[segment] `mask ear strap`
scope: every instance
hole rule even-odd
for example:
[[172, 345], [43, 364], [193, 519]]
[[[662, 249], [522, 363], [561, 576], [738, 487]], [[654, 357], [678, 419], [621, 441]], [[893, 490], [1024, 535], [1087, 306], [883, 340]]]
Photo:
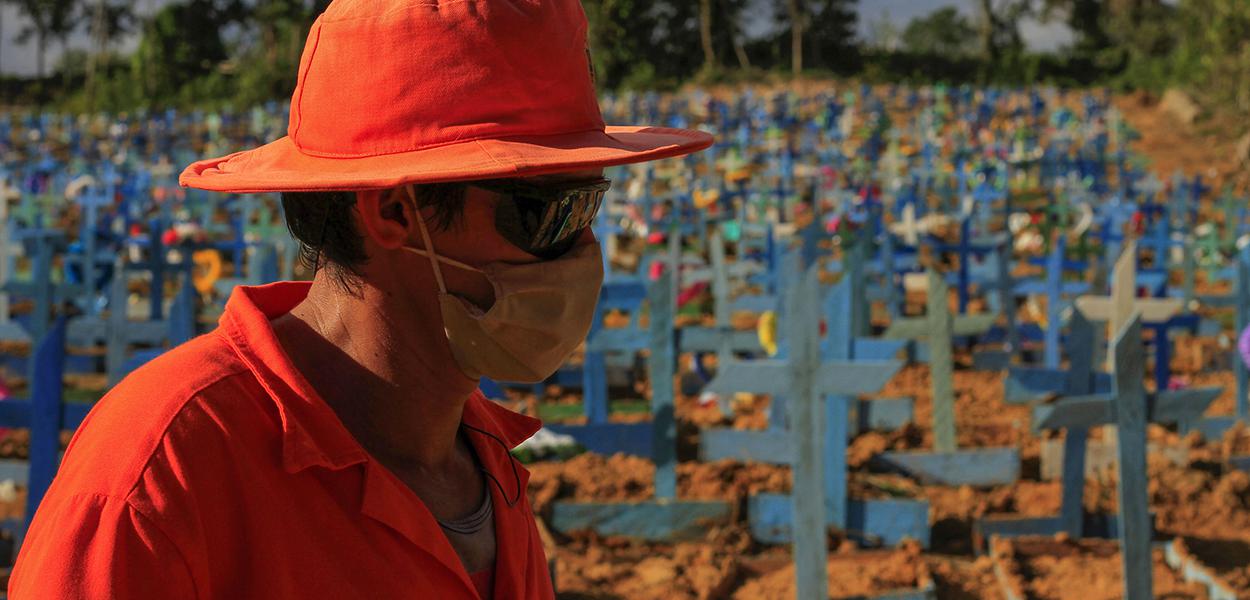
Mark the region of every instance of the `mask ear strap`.
[[425, 253], [429, 260], [439, 289], [440, 294], [446, 293], [446, 289], [439, 264], [433, 250], [432, 243], [419, 206], [415, 206], [417, 204], [412, 184], [404, 187], [409, 197], [414, 202], [420, 232], [426, 249]]

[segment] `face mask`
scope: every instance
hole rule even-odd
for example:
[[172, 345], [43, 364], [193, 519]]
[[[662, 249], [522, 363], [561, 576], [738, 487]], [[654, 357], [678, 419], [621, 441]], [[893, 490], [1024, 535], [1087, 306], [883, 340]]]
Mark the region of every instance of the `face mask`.
[[[438, 286], [440, 310], [450, 348], [462, 371], [473, 380], [486, 376], [497, 381], [532, 383], [543, 381], [557, 370], [585, 338], [591, 326], [603, 277], [603, 267], [599, 244], [595, 242], [578, 246], [557, 259], [529, 264], [491, 263], [479, 268], [435, 254], [423, 219], [418, 212], [418, 224], [427, 250], [405, 247], [408, 251], [428, 257]], [[441, 272], [440, 262], [460, 269], [482, 273], [493, 286], [495, 303], [486, 311], [447, 291]]]

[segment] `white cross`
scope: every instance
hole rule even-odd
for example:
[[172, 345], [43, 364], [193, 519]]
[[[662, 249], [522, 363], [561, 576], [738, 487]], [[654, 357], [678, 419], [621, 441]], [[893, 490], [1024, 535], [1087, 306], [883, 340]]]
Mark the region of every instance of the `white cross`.
[[1112, 278], [1111, 296], [1099, 296], [1085, 295], [1077, 298], [1075, 304], [1090, 321], [1106, 321], [1112, 336], [1117, 335], [1128, 322], [1134, 312], [1139, 312], [1143, 323], [1165, 323], [1183, 307], [1183, 300], [1178, 298], [1136, 298], [1136, 272], [1135, 268], [1136, 242], [1131, 240], [1124, 247], [1114, 267]]
[[909, 246], [916, 246], [919, 242], [919, 236], [948, 225], [953, 222], [952, 218], [946, 215], [931, 213], [918, 220], [915, 216], [915, 209], [913, 204], [909, 203], [903, 206], [901, 221], [889, 225], [890, 232], [901, 237]]

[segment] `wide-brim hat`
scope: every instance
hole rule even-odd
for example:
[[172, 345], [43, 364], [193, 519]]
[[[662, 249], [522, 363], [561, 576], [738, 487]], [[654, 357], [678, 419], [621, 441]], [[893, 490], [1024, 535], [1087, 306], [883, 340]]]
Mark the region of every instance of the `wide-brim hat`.
[[605, 126], [600, 113], [586, 34], [586, 19], [579, 0], [335, 0], [312, 26], [300, 62], [286, 136], [261, 147], [190, 164], [178, 178], [181, 185], [222, 192], [341, 191], [388, 188], [408, 184], [525, 176], [634, 163], [689, 154], [712, 145], [712, 136], [702, 131], [640, 126]]

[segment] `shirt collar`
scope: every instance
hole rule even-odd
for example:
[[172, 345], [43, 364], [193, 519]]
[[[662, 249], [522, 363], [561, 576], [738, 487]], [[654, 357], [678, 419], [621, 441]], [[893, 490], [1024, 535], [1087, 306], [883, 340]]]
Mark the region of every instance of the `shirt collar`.
[[[237, 286], [231, 296], [219, 323], [221, 332], [275, 403], [282, 425], [283, 467], [291, 474], [315, 465], [337, 470], [367, 461], [368, 456], [327, 405], [293, 365], [274, 334], [270, 321], [290, 311], [306, 297], [311, 286], [310, 282], [281, 282], [260, 286]], [[496, 437], [510, 450], [531, 436], [542, 426], [539, 420], [513, 412], [487, 399], [479, 392], [474, 392], [465, 406], [462, 422]]]

